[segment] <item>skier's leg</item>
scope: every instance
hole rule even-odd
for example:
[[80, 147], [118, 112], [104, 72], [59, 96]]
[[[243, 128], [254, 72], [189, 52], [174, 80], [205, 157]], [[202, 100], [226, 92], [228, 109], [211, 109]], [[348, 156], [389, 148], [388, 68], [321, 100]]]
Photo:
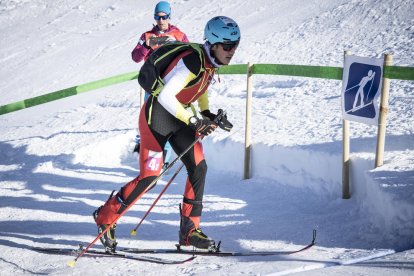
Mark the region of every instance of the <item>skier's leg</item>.
[[[202, 204], [207, 166], [204, 157], [201, 143], [197, 143], [188, 153], [184, 155], [181, 159], [185, 165], [188, 173], [181, 212], [181, 218], [179, 236], [179, 241], [181, 245], [192, 245], [199, 248], [208, 248], [214, 245], [214, 241], [206, 236], [200, 229], [200, 219], [203, 206]], [[175, 151], [179, 154], [186, 148], [196, 139], [195, 133], [191, 128], [187, 127], [178, 132], [170, 138], [171, 144]]]
[[362, 88], [360, 96], [360, 106], [361, 108], [364, 104], [364, 100], [365, 96], [364, 94], [364, 90]]
[[170, 143], [168, 142], [167, 142], [164, 148], [164, 167], [168, 166], [172, 154], [172, 150], [173, 150]]
[[[114, 196], [109, 198], [105, 204], [97, 209], [94, 213], [94, 218], [99, 229], [110, 224], [118, 217], [121, 212], [137, 198], [141, 197], [153, 181], [159, 174], [161, 170], [163, 162], [163, 151], [162, 149], [168, 139], [155, 133], [148, 127], [147, 120], [148, 108], [141, 110], [140, 119], [141, 140], [140, 161], [140, 175], [122, 187], [118, 193]], [[103, 240], [101, 240], [105, 247], [109, 248], [113, 251], [116, 245], [115, 234], [115, 229], [109, 233], [113, 236], [103, 236]]]
[[[138, 133], [135, 138], [135, 144], [133, 152], [135, 152], [139, 153], [140, 149], [140, 133]], [[144, 103], [147, 100], [150, 94], [151, 93], [145, 92], [144, 99]]]
[[358, 89], [357, 93], [356, 93], [353, 105], [353, 109], [355, 109], [357, 107], [358, 99], [360, 96], [360, 89]]

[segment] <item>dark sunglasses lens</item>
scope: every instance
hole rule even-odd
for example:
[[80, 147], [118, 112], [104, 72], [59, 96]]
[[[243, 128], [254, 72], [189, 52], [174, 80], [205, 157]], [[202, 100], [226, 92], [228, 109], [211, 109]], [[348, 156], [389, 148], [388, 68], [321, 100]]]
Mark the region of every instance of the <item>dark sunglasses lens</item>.
[[222, 47], [224, 51], [230, 51], [234, 48], [237, 47], [238, 44], [236, 43], [232, 43], [230, 44], [222, 44]]
[[157, 20], [157, 21], [162, 19], [165, 20], [169, 19], [169, 15], [164, 15], [162, 16], [158, 15], [154, 15], [154, 19]]

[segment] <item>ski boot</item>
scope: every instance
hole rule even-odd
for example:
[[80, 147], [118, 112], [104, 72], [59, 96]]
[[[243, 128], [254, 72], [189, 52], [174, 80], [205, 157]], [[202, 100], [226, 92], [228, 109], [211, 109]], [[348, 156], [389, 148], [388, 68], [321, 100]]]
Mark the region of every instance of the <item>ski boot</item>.
[[[117, 244], [115, 236], [116, 222], [109, 230], [105, 232], [105, 234], [101, 236], [100, 240], [104, 247], [105, 247], [105, 251], [109, 253], [115, 253], [116, 248]], [[110, 225], [104, 224], [102, 225], [98, 225], [98, 233], [100, 234]], [[93, 216], [95, 221], [96, 222], [98, 215], [99, 212], [102, 207], [102, 206], [93, 212]]]
[[216, 251], [215, 241], [204, 234], [200, 228], [195, 228], [194, 224], [190, 218], [181, 215], [180, 229], [179, 234], [179, 245], [186, 246], [193, 246], [200, 249], [206, 249], [210, 251]]
[[135, 138], [135, 143], [136, 143], [134, 147], [133, 152], [137, 152], [139, 155], [140, 149], [140, 136], [138, 133]]

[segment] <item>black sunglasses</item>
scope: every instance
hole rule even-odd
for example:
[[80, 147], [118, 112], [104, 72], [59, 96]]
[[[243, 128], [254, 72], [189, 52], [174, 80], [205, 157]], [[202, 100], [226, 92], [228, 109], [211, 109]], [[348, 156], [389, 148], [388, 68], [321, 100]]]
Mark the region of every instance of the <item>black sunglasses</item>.
[[158, 21], [162, 19], [165, 20], [169, 19], [170, 15], [168, 14], [162, 16], [160, 15], [156, 15], [155, 13], [154, 18], [157, 22]]
[[239, 43], [237, 42], [235, 43], [219, 43], [225, 52], [226, 51], [230, 51], [238, 46]]

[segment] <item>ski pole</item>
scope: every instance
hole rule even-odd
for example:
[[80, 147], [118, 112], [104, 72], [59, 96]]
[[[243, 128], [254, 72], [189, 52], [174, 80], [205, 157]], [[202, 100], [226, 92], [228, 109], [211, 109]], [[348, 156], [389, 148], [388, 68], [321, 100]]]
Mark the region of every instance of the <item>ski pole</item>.
[[119, 218], [127, 212], [135, 203], [135, 202], [141, 198], [143, 194], [144, 194], [153, 187], [162, 176], [179, 160], [192, 148], [193, 148], [196, 143], [200, 142], [203, 137], [204, 136], [200, 136], [190, 145], [175, 159], [169, 164], [163, 172], [154, 179], [143, 193], [135, 199], [112, 221], [89, 245], [81, 252], [78, 255], [74, 260], [68, 262], [67, 264], [72, 267], [74, 267], [78, 259], [84, 255], [96, 242], [99, 239], [117, 222]]
[[[137, 235], [137, 230], [149, 214], [158, 201], [178, 174], [181, 170], [183, 168], [184, 164], [182, 164], [171, 178], [164, 188], [155, 200], [151, 206], [145, 214], [141, 220], [136, 226], [133, 230], [131, 230], [130, 234], [133, 236]], [[219, 110], [217, 115], [214, 121], [218, 124], [222, 119], [222, 117], [225, 114], [223, 110]], [[200, 138], [202, 139], [205, 137], [203, 136]], [[237, 132], [237, 131], [232, 134], [230, 135], [232, 135]]]
[[354, 86], [345, 90], [346, 93], [347, 91], [352, 89], [360, 85], [358, 84]]
[[[181, 170], [183, 168], [184, 164], [182, 164], [171, 178], [164, 188], [158, 196], [145, 214], [141, 220], [136, 226], [130, 233], [133, 237], [134, 236], [137, 234], [137, 230], [149, 214], [158, 201], [178, 174]], [[222, 115], [223, 117], [225, 114], [223, 110], [219, 110], [218, 113], [213, 121], [218, 124], [222, 119]], [[203, 136], [200, 138], [202, 139], [205, 137]]]
[[131, 232], [130, 234], [134, 236], [137, 234], [137, 230], [149, 214], [153, 208], [172, 182], [181, 170], [183, 168], [184, 164], [181, 164], [181, 165], [171, 178], [164, 188], [155, 200], [151, 206], [145, 214], [141, 220]]
[[367, 94], [366, 101], [368, 101], [369, 95], [372, 88], [373, 83], [374, 79], [374, 77], [371, 82], [371, 84], [370, 89], [369, 89]]

